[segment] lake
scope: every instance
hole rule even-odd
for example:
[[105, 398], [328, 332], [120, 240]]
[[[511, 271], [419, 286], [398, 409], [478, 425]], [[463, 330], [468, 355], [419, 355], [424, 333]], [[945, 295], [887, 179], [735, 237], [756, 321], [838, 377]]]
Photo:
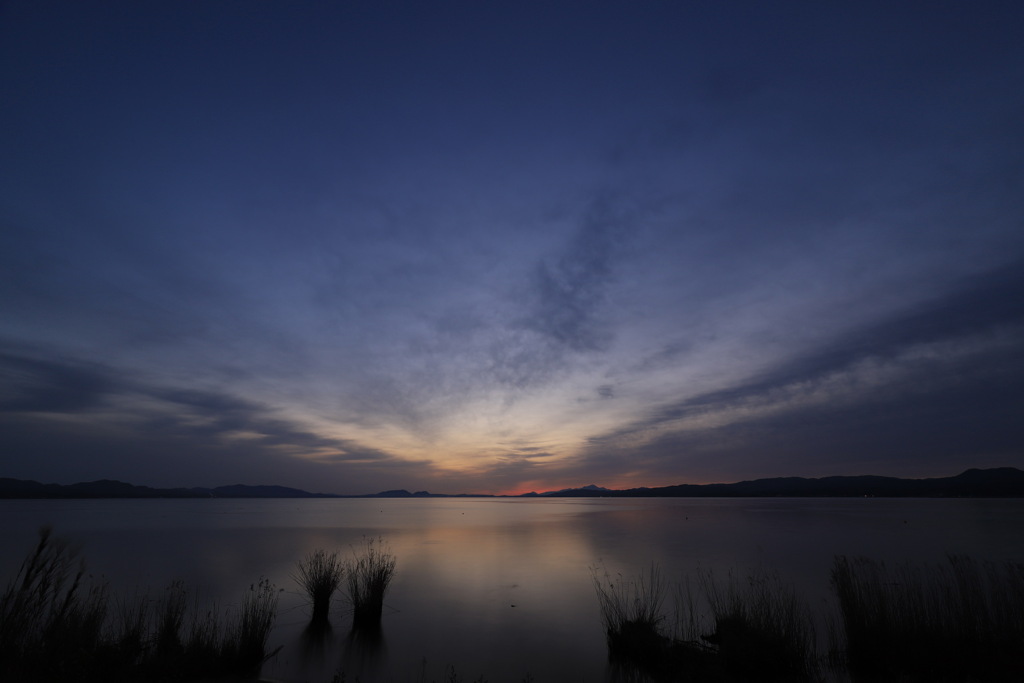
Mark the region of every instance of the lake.
[[[263, 668], [264, 679], [293, 682], [329, 683], [336, 672], [344, 672], [348, 681], [442, 681], [450, 665], [464, 682], [483, 677], [490, 682], [603, 681], [611, 679], [591, 568], [634, 576], [656, 562], [671, 581], [709, 569], [719, 575], [767, 567], [795, 586], [818, 615], [832, 610], [828, 575], [834, 554], [864, 556], [892, 563], [906, 561], [941, 562], [947, 553], [964, 553], [980, 560], [1024, 560], [1024, 500], [926, 499], [436, 499], [44, 500], [0, 501], [0, 575], [6, 584], [35, 542], [37, 530], [44, 523], [79, 547], [91, 574], [104, 576], [120, 594], [149, 591], [155, 598], [172, 579], [183, 579], [204, 603], [235, 604], [252, 583], [265, 576], [283, 590], [269, 648], [282, 648]], [[350, 618], [339, 599], [332, 608], [333, 634], [324, 642], [312, 642], [301, 635], [311, 613], [292, 578], [296, 563], [316, 547], [350, 553], [367, 538], [383, 538], [397, 559], [397, 575], [386, 599], [381, 640], [372, 644], [347, 639]]]

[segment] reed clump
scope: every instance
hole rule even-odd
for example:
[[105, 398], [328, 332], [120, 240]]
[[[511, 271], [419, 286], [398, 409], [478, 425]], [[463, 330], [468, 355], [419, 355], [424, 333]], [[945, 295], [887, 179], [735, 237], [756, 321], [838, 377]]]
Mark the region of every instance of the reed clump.
[[0, 598], [0, 671], [9, 674], [0, 678], [15, 681], [23, 668], [43, 666], [59, 676], [72, 674], [80, 665], [85, 653], [98, 649], [101, 629], [107, 615], [106, 587], [102, 584], [94, 586], [86, 585], [85, 566], [65, 541], [53, 538], [51, 529], [43, 527], [36, 547], [23, 562], [13, 581], [9, 583]]
[[347, 586], [346, 598], [353, 611], [353, 629], [368, 629], [379, 628], [382, 615], [384, 597], [394, 577], [396, 568], [396, 559], [382, 539], [366, 539], [361, 547], [353, 550], [353, 555], [346, 562], [344, 569]]
[[340, 586], [344, 573], [344, 567], [336, 552], [329, 553], [322, 549], [315, 549], [297, 564], [297, 572], [293, 577], [307, 595], [313, 607], [311, 622], [316, 625], [323, 625], [328, 622], [331, 599]]
[[666, 618], [663, 613], [666, 591], [665, 583], [658, 566], [652, 565], [647, 573], [634, 577], [627, 577], [620, 573], [613, 575], [590, 568], [610, 652], [617, 657], [649, 659], [657, 656], [666, 643], [660, 627]]
[[[667, 587], [658, 568], [654, 566], [638, 577], [592, 573], [612, 664], [626, 678], [652, 679], [658, 681], [811, 681], [815, 676], [813, 630], [809, 612], [798, 599], [794, 590], [784, 585], [775, 574], [765, 571], [752, 572], [742, 580], [731, 573], [723, 582], [709, 572], [699, 575], [700, 595], [694, 595], [688, 578], [676, 588], [675, 633], [666, 634], [664, 609]], [[715, 628], [711, 633], [705, 633], [703, 614], [708, 614]]]
[[713, 633], [703, 635], [702, 639], [715, 647], [715, 653], [728, 676], [737, 680], [787, 681], [812, 680], [815, 672], [815, 649], [813, 620], [809, 609], [799, 598], [794, 588], [782, 582], [777, 573], [761, 568], [741, 577], [731, 572], [722, 581], [711, 572], [702, 573], [700, 580], [715, 626]]
[[236, 615], [218, 616], [215, 611], [189, 615], [188, 591], [183, 583], [174, 581], [157, 601], [140, 594], [129, 599], [112, 597], [105, 582], [86, 577], [84, 564], [64, 541], [53, 538], [50, 528], [42, 528], [38, 543], [0, 596], [0, 680], [27, 683], [62, 680], [88, 681], [168, 681], [255, 675], [266, 658], [266, 642], [275, 617], [278, 594], [267, 580], [251, 586]]
[[[839, 680], [921, 682], [1013, 682], [1024, 680], [1024, 564], [1012, 562], [980, 562], [962, 555], [950, 555], [944, 564], [905, 563], [889, 569], [882, 561], [835, 556], [830, 579], [837, 607], [829, 660]], [[723, 578], [706, 571], [698, 576], [698, 595], [691, 591], [689, 579], [676, 591], [676, 631], [670, 636], [662, 633], [662, 580], [654, 569], [637, 579], [593, 575], [602, 619], [607, 631], [610, 658], [631, 679], [665, 681], [821, 681], [823, 659], [816, 651], [814, 616], [792, 587], [782, 582], [776, 573], [761, 569], [742, 575], [730, 573]]]
[[847, 668], [857, 677], [868, 679], [898, 679], [908, 681], [1024, 681], [1024, 564], [979, 562], [961, 555], [949, 555], [946, 564], [928, 566], [907, 563], [890, 570], [884, 563], [863, 558], [835, 557], [831, 575], [832, 586], [839, 603], [843, 640], [836, 645]]
[[607, 641], [610, 664], [617, 680], [652, 680], [659, 681], [682, 680], [716, 681], [721, 679], [721, 666], [714, 658], [712, 648], [701, 642], [666, 633], [668, 620], [665, 614], [668, 587], [659, 567], [652, 564], [647, 571], [636, 576], [626, 576], [620, 573], [613, 574], [592, 567], [591, 571]]
[[251, 584], [244, 597], [237, 616], [225, 640], [222, 655], [229, 662], [234, 662], [233, 669], [243, 670], [252, 663], [262, 663], [266, 657], [267, 640], [275, 619], [278, 595], [273, 585], [266, 579], [262, 579], [257, 583]]

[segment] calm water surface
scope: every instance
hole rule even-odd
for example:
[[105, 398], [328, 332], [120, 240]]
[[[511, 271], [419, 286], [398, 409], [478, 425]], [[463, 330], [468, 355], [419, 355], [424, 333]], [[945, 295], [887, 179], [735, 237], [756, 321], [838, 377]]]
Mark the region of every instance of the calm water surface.
[[[834, 554], [861, 555], [892, 562], [910, 560], [939, 562], [949, 553], [967, 553], [978, 559], [1024, 561], [1024, 500], [842, 499], [343, 499], [335, 500], [188, 500], [0, 501], [0, 577], [11, 578], [45, 522], [80, 547], [92, 574], [105, 576], [116, 590], [158, 592], [173, 579], [184, 579], [206, 602], [234, 605], [252, 582], [266, 576], [281, 589], [277, 622], [268, 644], [281, 652], [264, 667], [265, 678], [291, 682], [327, 683], [341, 670], [349, 681], [440, 681], [451, 664], [462, 680], [521, 681], [529, 674], [536, 681], [609, 681], [604, 639], [591, 578], [591, 566], [631, 575], [656, 562], [672, 580], [701, 570], [745, 572], [763, 566], [777, 571], [821, 614], [832, 609], [827, 577]], [[339, 601], [332, 612], [333, 635], [321, 644], [301, 637], [310, 614], [291, 577], [297, 560], [316, 547], [350, 553], [366, 537], [385, 539], [398, 561], [397, 576], [386, 601], [382, 639], [375, 644], [348, 640], [349, 617]]]

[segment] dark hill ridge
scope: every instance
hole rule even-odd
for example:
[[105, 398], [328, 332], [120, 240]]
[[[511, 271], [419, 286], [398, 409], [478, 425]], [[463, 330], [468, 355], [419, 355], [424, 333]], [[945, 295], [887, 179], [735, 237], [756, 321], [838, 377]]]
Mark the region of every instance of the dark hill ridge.
[[311, 493], [303, 490], [281, 486], [252, 486], [238, 484], [209, 489], [209, 497], [228, 498], [312, 498], [335, 497], [330, 494]]
[[425, 497], [434, 497], [436, 494], [431, 494], [426, 491], [420, 491], [413, 493], [403, 489], [384, 491], [367, 497], [396, 498], [410, 498], [414, 497], [418, 498]]
[[65, 485], [40, 483], [35, 481], [0, 478], [0, 498], [207, 498], [308, 498], [335, 497], [328, 494], [316, 494], [298, 489], [279, 486], [258, 486], [234, 485], [211, 488], [156, 488], [134, 485], [114, 480], [102, 480]]
[[[592, 484], [581, 488], [526, 494], [522, 497], [861, 497], [954, 497], [973, 498], [996, 497], [1024, 497], [1024, 471], [1010, 467], [988, 469], [969, 469], [954, 477], [915, 479], [875, 476], [835, 476], [815, 479], [796, 477], [770, 478], [726, 484], [686, 484], [662, 487], [619, 490], [606, 489]], [[114, 480], [103, 480], [66, 485], [40, 483], [35, 481], [0, 478], [0, 498], [342, 498], [397, 498], [470, 497], [476, 494], [459, 494], [452, 496], [400, 489], [359, 496], [340, 496], [306, 491], [289, 487], [236, 485], [213, 488], [174, 488], [166, 489], [137, 486]]]
[[678, 485], [663, 487], [597, 491], [589, 487], [559, 491], [554, 495], [571, 497], [849, 497], [1024, 497], [1024, 471], [1009, 467], [988, 469], [969, 469], [954, 477], [922, 479], [906, 479], [870, 475], [858, 476], [834, 476], [817, 479], [794, 477], [759, 479], [728, 484]]

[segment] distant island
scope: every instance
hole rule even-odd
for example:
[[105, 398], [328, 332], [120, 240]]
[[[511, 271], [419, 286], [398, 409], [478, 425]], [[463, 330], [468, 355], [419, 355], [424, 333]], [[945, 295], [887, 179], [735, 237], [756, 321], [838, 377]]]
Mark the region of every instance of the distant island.
[[516, 496], [498, 496], [487, 494], [433, 494], [426, 491], [411, 492], [401, 489], [361, 495], [344, 495], [317, 493], [281, 486], [230, 485], [213, 488], [157, 488], [134, 485], [114, 480], [103, 480], [64, 485], [0, 477], [0, 499], [181, 498], [361, 498], [510, 497], [530, 498], [551, 497], [903, 497], [1008, 498], [1024, 497], [1024, 471], [1010, 467], [988, 469], [969, 469], [956, 476], [939, 478], [913, 479], [878, 476], [836, 476], [820, 478], [785, 477], [760, 479], [735, 483], [687, 484], [650, 488], [646, 487], [616, 490], [593, 485], [540, 493], [533, 492]]

